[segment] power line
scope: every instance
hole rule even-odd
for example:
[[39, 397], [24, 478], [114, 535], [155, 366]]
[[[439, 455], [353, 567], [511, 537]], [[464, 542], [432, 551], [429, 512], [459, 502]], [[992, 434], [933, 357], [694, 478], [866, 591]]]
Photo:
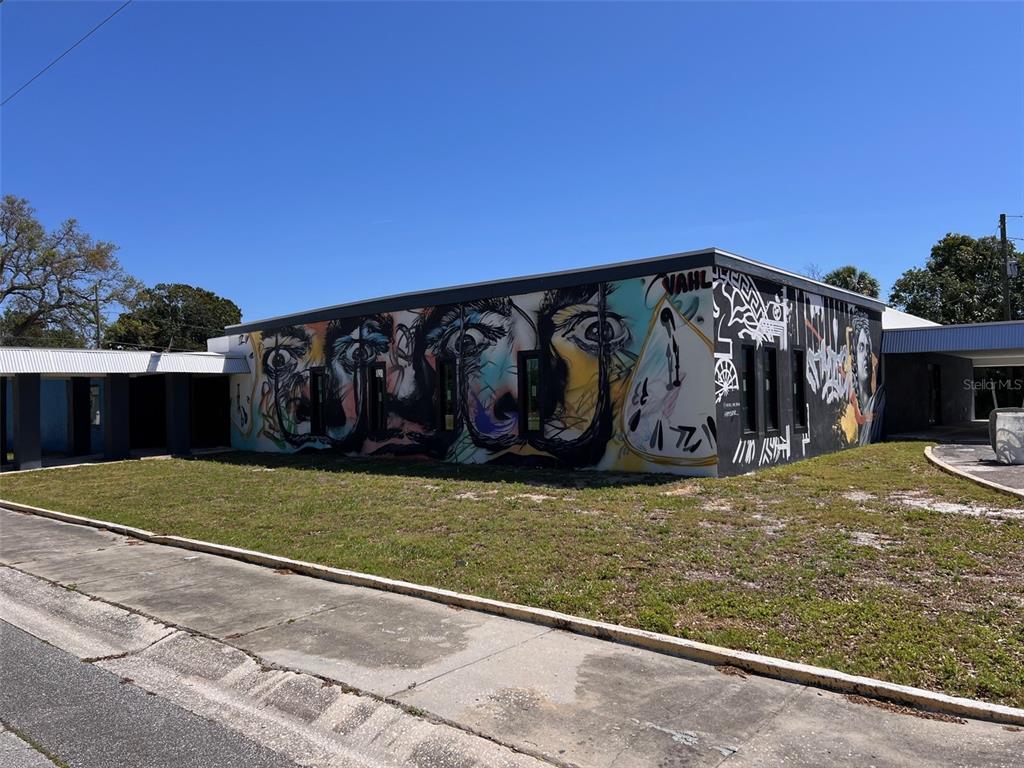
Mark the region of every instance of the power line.
[[29, 85], [50, 69], [73, 50], [125, 8], [134, 0], [127, 0], [108, 16], [101, 21], [67, 49], [22, 85], [9, 96], [0, 103], [0, 107], [4, 106]]

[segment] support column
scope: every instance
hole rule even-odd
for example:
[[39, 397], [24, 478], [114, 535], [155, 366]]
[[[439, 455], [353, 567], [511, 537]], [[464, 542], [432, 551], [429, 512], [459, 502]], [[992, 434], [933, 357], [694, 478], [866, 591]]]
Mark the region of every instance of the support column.
[[171, 373], [165, 374], [166, 392], [165, 409], [166, 417], [166, 436], [168, 453], [175, 456], [185, 456], [190, 454], [191, 444], [190, 383], [190, 376], [186, 373]]
[[102, 419], [104, 427], [104, 456], [108, 459], [124, 459], [130, 455], [129, 404], [130, 381], [128, 374], [109, 374], [105, 380], [103, 390], [103, 410]]
[[7, 454], [8, 450], [7, 437], [8, 404], [7, 393], [7, 377], [0, 376], [0, 466], [7, 464]]
[[69, 444], [72, 455], [79, 456], [89, 454], [91, 450], [91, 418], [90, 377], [71, 377], [70, 382], [69, 405], [69, 427], [70, 437]]
[[13, 421], [15, 465], [17, 469], [33, 469], [41, 467], [41, 449], [40, 390], [40, 374], [32, 373], [15, 375], [13, 390]]

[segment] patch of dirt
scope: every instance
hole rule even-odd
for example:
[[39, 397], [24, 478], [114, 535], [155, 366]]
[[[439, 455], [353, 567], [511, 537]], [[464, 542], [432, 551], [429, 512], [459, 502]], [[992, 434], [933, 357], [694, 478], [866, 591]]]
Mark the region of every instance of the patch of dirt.
[[718, 511], [729, 512], [733, 511], [733, 507], [728, 502], [722, 501], [713, 501], [705, 502], [702, 506], [703, 509], [709, 511]]
[[883, 550], [892, 543], [891, 538], [883, 535], [868, 532], [856, 531], [850, 531], [849, 536], [852, 543], [859, 546], [868, 546], [879, 550]]
[[506, 500], [514, 500], [523, 499], [538, 503], [556, 499], [556, 497], [539, 493], [524, 493], [520, 494], [515, 494], [506, 498]]
[[497, 490], [487, 491], [481, 491], [466, 491], [455, 494], [451, 497], [454, 499], [473, 500], [480, 500], [485, 497], [494, 496], [499, 492]]
[[974, 517], [982, 517], [996, 519], [1017, 519], [1024, 520], [1024, 509], [1003, 508], [980, 505], [949, 502], [927, 496], [919, 491], [908, 491], [890, 494], [889, 499], [903, 506], [946, 514], [957, 514]]
[[842, 497], [848, 500], [856, 502], [864, 502], [873, 500], [877, 497], [871, 493], [863, 491], [850, 491], [841, 494]]
[[968, 723], [965, 719], [955, 716], [942, 713], [932, 712], [918, 709], [881, 700], [877, 700], [854, 694], [845, 694], [844, 698], [852, 703], [870, 706], [890, 712], [918, 717], [924, 719], [961, 724]]
[[673, 497], [690, 496], [699, 492], [699, 486], [694, 483], [687, 483], [682, 486], [665, 491], [663, 491], [661, 495]]
[[758, 520], [760, 525], [761, 530], [765, 536], [771, 538], [779, 535], [786, 529], [786, 523], [776, 518], [765, 515], [761, 513], [756, 513], [752, 515], [753, 519]]

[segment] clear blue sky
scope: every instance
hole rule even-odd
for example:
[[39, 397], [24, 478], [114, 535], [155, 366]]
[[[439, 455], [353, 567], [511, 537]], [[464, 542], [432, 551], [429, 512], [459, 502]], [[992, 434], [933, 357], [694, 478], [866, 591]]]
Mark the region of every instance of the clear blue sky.
[[[138, 0], [2, 109], [2, 191], [29, 198], [49, 226], [74, 215], [91, 234], [118, 243], [123, 264], [145, 282], [189, 282], [236, 300], [248, 319], [401, 291], [652, 256], [713, 245], [798, 271], [811, 261], [825, 269], [851, 262], [881, 278], [884, 291], [905, 268], [923, 263], [931, 245], [947, 231], [992, 235], [1000, 212], [1024, 213], [1024, 6], [1020, 3], [606, 4], [145, 2]], [[0, 8], [4, 98], [119, 4], [6, 1]], [[1024, 219], [1011, 219], [1012, 234], [1024, 237]]]

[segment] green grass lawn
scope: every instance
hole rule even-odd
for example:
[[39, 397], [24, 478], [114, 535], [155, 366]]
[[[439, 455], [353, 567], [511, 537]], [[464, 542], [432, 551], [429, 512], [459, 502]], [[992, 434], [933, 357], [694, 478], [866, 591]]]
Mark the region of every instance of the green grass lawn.
[[990, 519], [932, 509], [939, 501], [977, 507], [1017, 508], [1014, 499], [943, 474], [924, 461], [922, 443], [890, 443], [859, 448], [738, 478], [701, 480], [478, 467], [309, 455], [225, 454], [197, 460], [150, 460], [9, 475], [0, 479], [2, 498], [142, 527], [586, 616], [989, 701], [1024, 706], [1024, 520]]

